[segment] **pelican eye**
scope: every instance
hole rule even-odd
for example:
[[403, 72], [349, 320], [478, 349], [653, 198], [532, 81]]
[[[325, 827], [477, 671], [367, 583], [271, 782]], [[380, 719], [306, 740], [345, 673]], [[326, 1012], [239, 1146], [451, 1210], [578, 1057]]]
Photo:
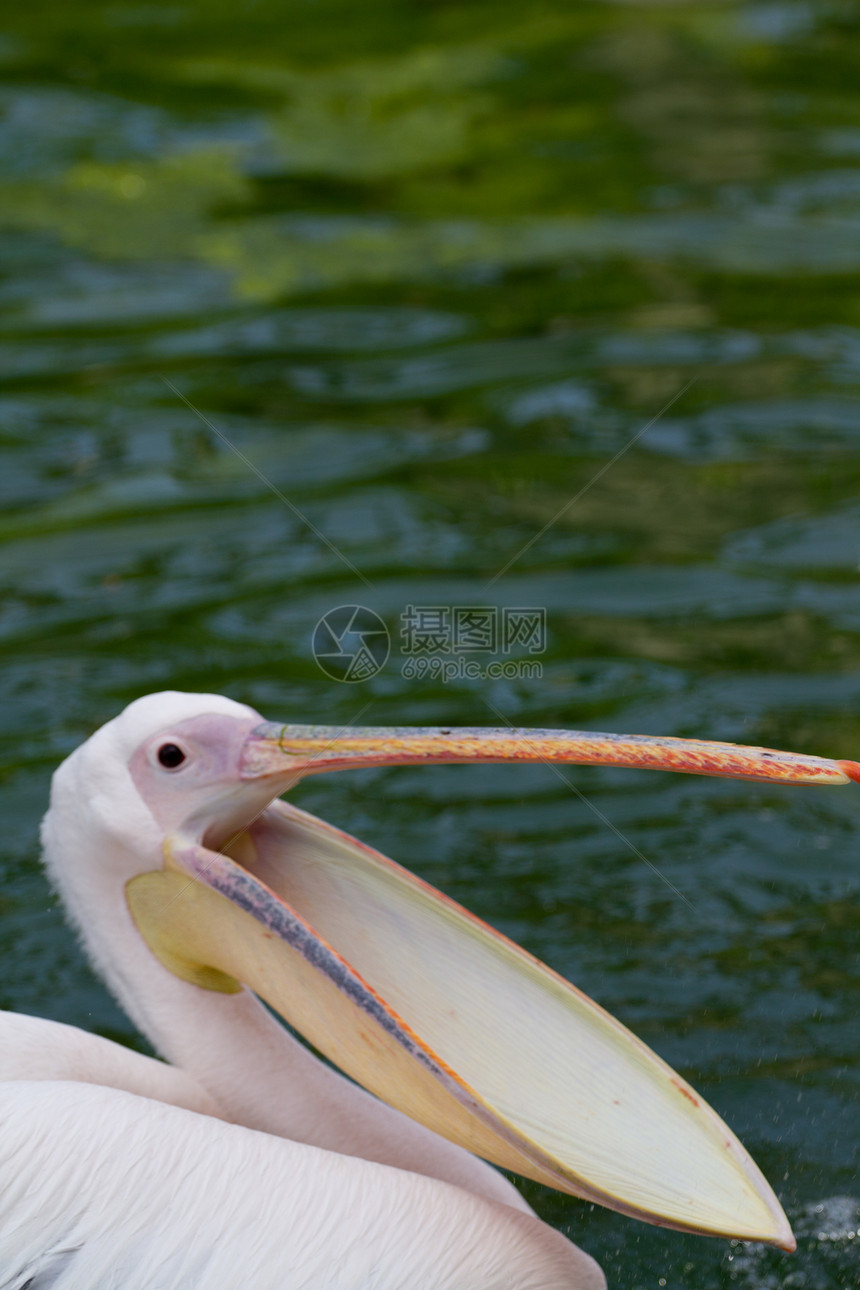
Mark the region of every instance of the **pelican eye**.
[[180, 747], [172, 743], [165, 743], [158, 749], [157, 758], [161, 766], [170, 769], [174, 769], [181, 765], [186, 759], [186, 754]]

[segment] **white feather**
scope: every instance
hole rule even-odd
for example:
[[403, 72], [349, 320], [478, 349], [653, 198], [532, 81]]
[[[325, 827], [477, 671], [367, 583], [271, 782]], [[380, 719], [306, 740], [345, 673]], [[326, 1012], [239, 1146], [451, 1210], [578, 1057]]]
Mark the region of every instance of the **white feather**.
[[0, 1288], [9, 1290], [185, 1290], [432, 1290], [599, 1290], [605, 1283], [593, 1262], [537, 1218], [423, 1176], [289, 1142], [120, 1091], [76, 1083], [12, 1082], [0, 1087]]

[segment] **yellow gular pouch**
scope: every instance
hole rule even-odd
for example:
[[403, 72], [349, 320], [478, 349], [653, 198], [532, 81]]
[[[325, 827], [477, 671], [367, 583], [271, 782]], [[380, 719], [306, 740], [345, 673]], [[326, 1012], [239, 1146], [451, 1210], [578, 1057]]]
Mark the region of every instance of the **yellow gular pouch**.
[[174, 975], [204, 989], [232, 994], [242, 991], [242, 984], [235, 977], [207, 963], [208, 937], [200, 935], [200, 930], [212, 925], [212, 904], [224, 899], [174, 868], [138, 874], [126, 884], [126, 901], [134, 922], [143, 939], [162, 964]]
[[245, 984], [345, 1073], [380, 1098], [440, 1135], [505, 1168], [563, 1191], [660, 1225], [787, 1245], [791, 1234], [774, 1195], [731, 1131], [688, 1085], [625, 1027], [556, 973], [414, 875], [341, 831], [283, 802], [275, 802], [230, 847], [243, 863], [177, 833], [165, 838], [165, 869], [136, 876], [125, 888], [130, 910], [147, 943], [171, 972], [206, 989], [230, 992]]

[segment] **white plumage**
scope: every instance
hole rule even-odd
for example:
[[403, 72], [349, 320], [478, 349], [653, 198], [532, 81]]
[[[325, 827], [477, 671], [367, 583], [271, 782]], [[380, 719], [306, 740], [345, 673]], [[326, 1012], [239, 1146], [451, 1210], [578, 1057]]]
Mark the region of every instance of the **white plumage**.
[[592, 1290], [604, 1284], [593, 1263], [538, 1219], [425, 1177], [280, 1139], [128, 1093], [78, 1082], [10, 1082], [0, 1087], [0, 1170], [0, 1285], [5, 1290], [249, 1290], [385, 1290], [427, 1287], [442, 1290]]

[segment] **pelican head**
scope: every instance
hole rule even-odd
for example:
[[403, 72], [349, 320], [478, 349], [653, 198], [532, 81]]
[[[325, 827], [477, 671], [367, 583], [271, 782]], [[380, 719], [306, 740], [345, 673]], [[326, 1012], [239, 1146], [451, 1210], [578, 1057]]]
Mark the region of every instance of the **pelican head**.
[[[49, 843], [69, 814], [56, 808], [74, 801], [81, 838], [95, 824], [113, 839], [110, 880], [120, 883], [135, 930], [170, 973], [216, 994], [252, 989], [350, 1077], [439, 1134], [506, 1168], [655, 1224], [794, 1248], [790, 1226], [770, 1187], [730, 1129], [687, 1083], [612, 1016], [551, 970], [417, 877], [346, 834], [278, 799], [305, 775], [350, 767], [441, 762], [558, 761], [652, 767], [802, 783], [842, 783], [859, 776], [856, 764], [707, 742], [560, 731], [322, 727], [267, 723], [253, 709], [220, 696], [165, 693], [139, 699], [90, 738], [57, 772], [45, 832]], [[86, 903], [93, 886], [71, 899]]]

